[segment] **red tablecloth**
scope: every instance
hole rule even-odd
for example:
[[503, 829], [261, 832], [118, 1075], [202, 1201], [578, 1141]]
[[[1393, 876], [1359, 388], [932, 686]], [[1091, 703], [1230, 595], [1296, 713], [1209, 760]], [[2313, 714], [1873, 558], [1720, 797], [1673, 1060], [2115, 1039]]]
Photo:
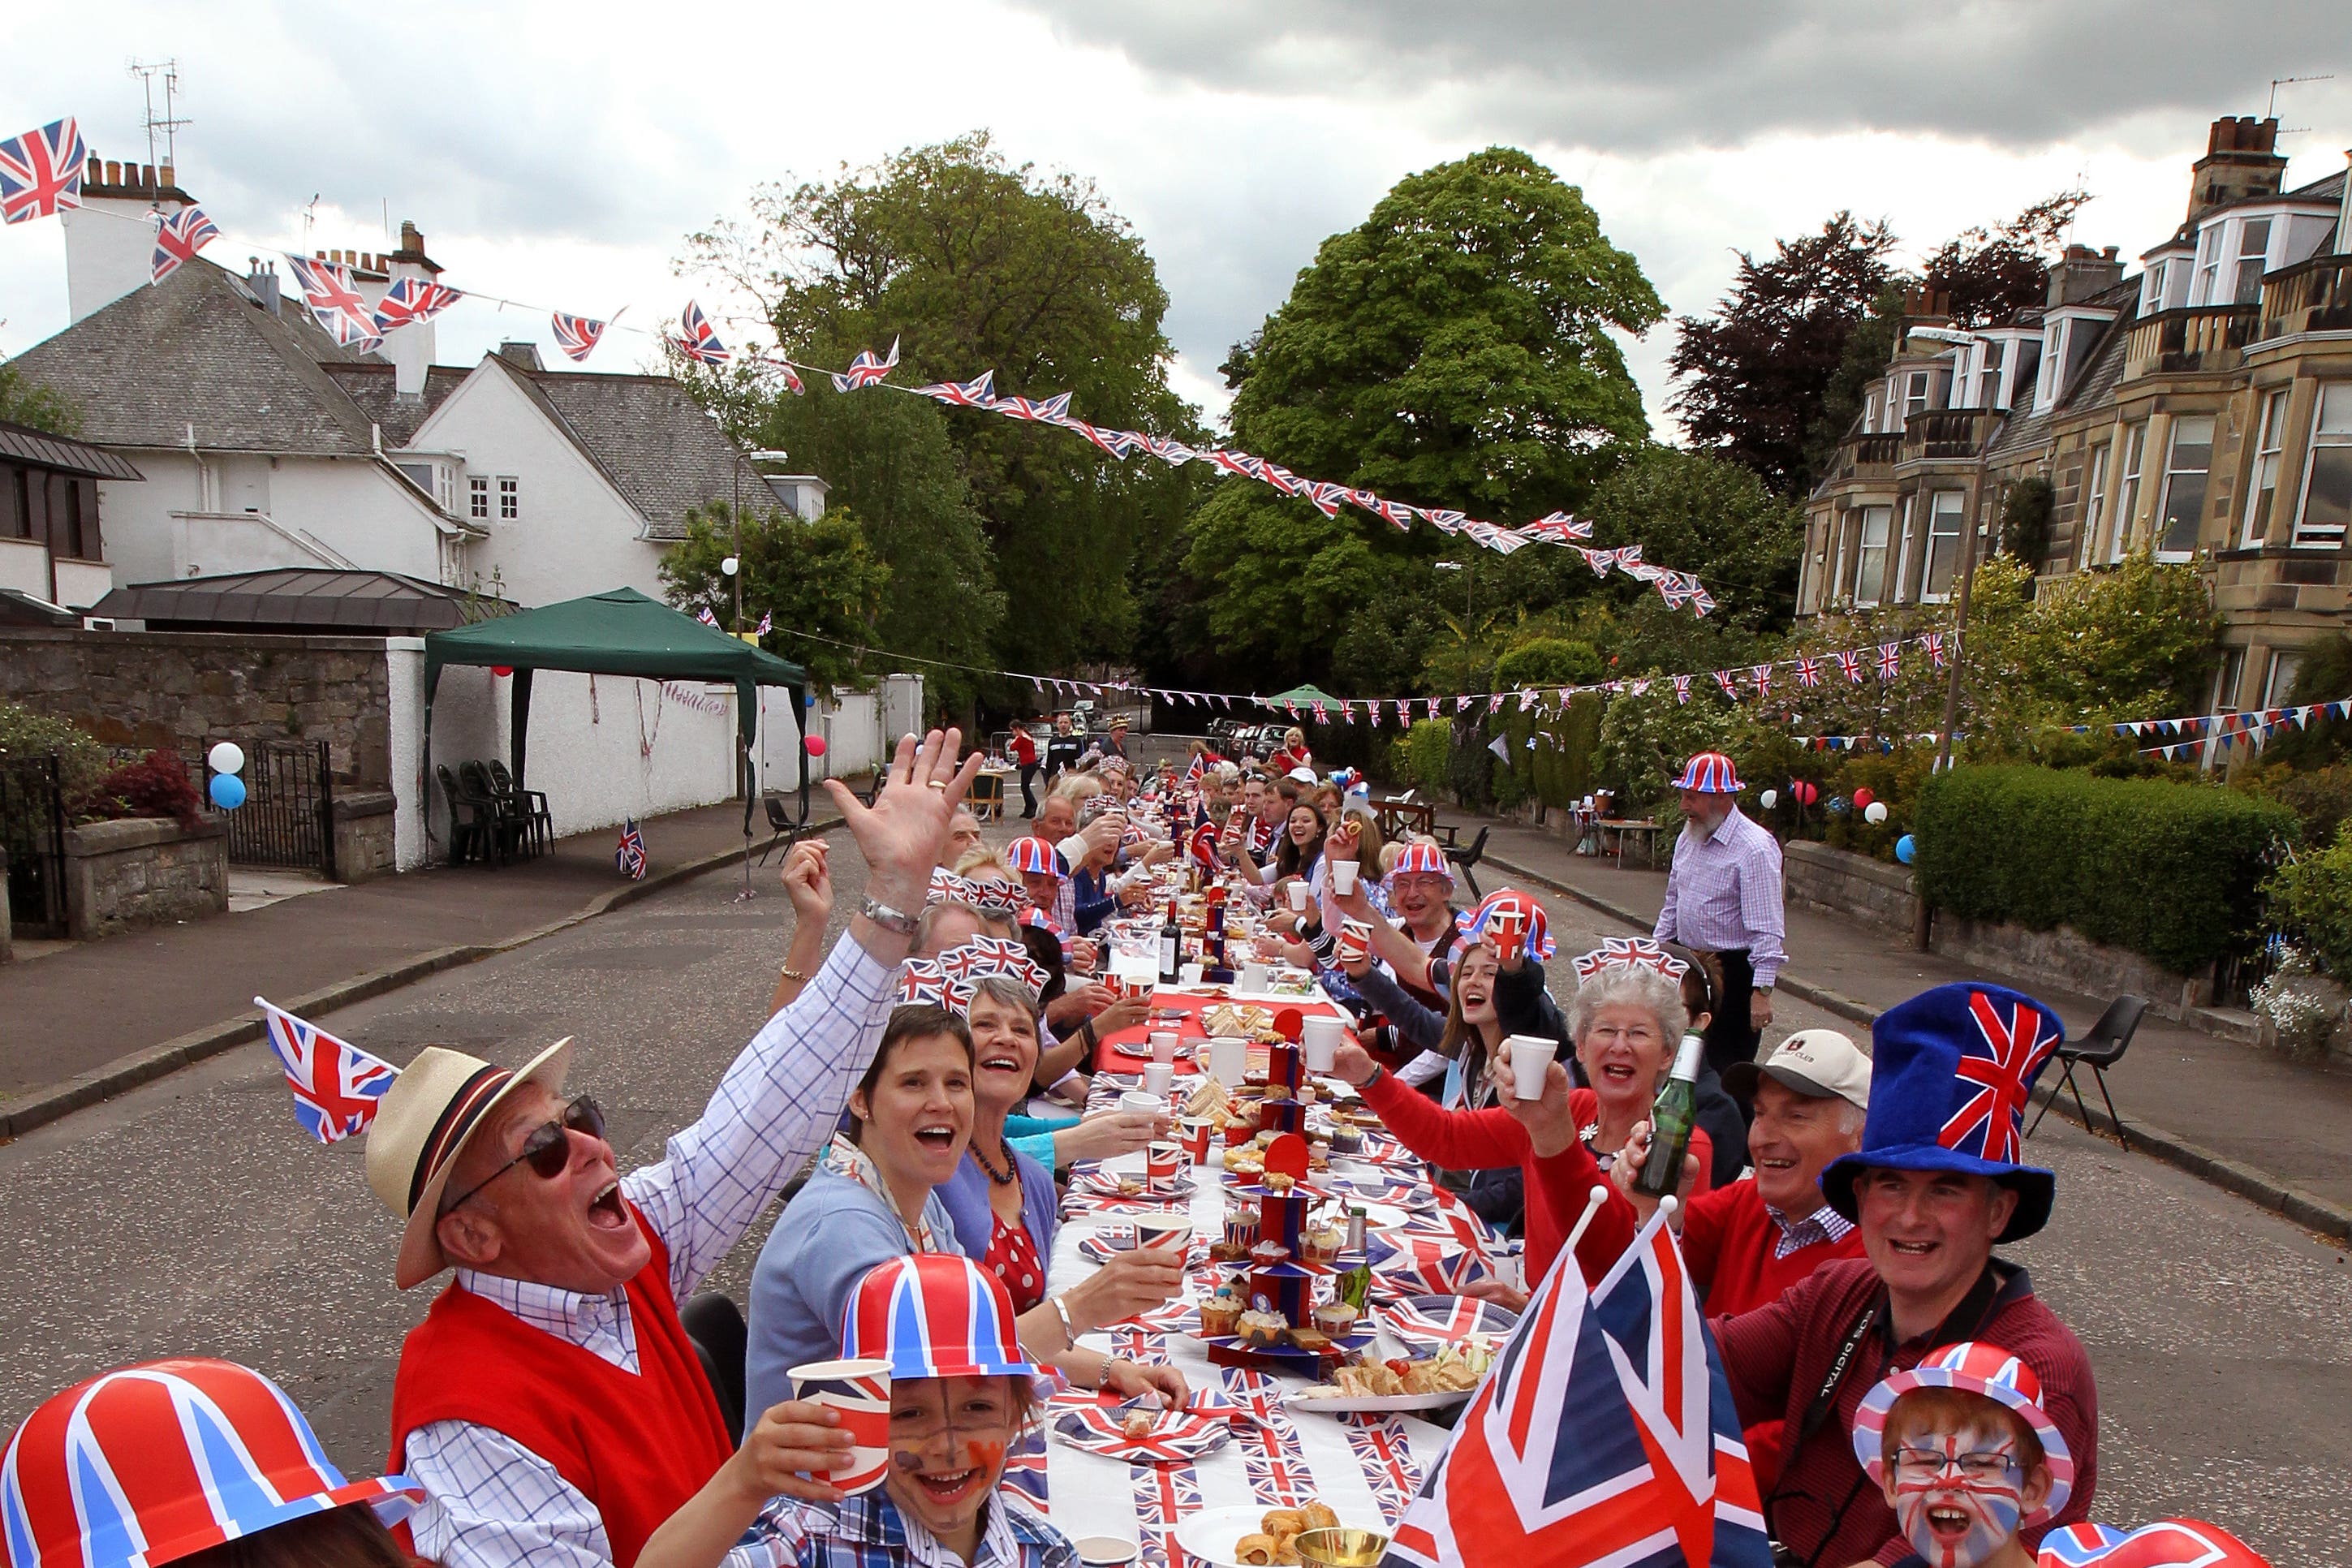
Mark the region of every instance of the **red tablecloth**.
[[[1137, 1074], [1148, 1061], [1148, 1037], [1152, 1031], [1176, 1028], [1181, 1047], [1208, 1037], [1200, 1016], [1205, 1009], [1232, 998], [1178, 990], [1160, 989], [1152, 993], [1151, 1008], [1156, 1013], [1181, 1009], [1186, 1016], [1175, 1025], [1148, 1018], [1143, 1025], [1109, 1036], [1099, 1044], [1094, 1070]], [[1296, 1008], [1303, 1017], [1335, 1016], [1346, 1021], [1349, 1015], [1328, 1002], [1301, 998], [1282, 998], [1235, 1005], [1262, 1006], [1277, 1015], [1285, 1008]], [[1175, 1066], [1179, 1076], [1198, 1071], [1196, 1064], [1180, 1051]], [[1126, 1055], [1116, 1047], [1122, 1042], [1142, 1049], [1143, 1055]]]

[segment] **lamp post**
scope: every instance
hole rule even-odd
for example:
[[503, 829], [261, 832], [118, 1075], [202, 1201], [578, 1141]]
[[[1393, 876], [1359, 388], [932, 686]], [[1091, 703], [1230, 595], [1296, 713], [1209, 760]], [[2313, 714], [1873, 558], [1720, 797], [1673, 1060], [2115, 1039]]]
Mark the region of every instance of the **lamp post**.
[[1465, 574], [1465, 603], [1464, 627], [1464, 635], [1466, 641], [1470, 632], [1469, 623], [1472, 612], [1472, 595], [1475, 585], [1475, 575], [1469, 573], [1463, 563], [1448, 560], [1433, 563], [1433, 569], [1443, 572], [1455, 572]]

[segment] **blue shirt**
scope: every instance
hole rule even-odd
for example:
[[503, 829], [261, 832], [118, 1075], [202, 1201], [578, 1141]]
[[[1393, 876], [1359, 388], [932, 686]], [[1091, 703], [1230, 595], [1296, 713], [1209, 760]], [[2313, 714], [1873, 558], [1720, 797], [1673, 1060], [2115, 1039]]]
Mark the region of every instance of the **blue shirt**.
[[[781, 1497], [771, 1502], [737, 1551], [739, 1554], [793, 1568], [964, 1568], [919, 1522], [904, 1518], [882, 1488], [831, 1504], [808, 1503]], [[991, 1499], [971, 1568], [1074, 1568], [1079, 1560], [1073, 1543], [1024, 1500], [1001, 1488]]]
[[[995, 1218], [991, 1203], [992, 1180], [969, 1150], [952, 1175], [934, 1191], [933, 1201], [946, 1207], [958, 1247], [968, 1258], [985, 1258], [990, 1249]], [[1012, 1153], [1021, 1178], [1023, 1224], [1042, 1262], [1050, 1262], [1057, 1221], [1057, 1196], [1050, 1171], [1015, 1147]]]

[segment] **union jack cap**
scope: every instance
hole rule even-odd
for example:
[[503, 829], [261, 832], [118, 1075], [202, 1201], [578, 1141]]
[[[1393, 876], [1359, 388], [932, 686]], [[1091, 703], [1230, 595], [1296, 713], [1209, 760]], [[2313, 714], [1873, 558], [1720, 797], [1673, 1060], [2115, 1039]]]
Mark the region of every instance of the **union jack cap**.
[[328, 1458], [301, 1413], [275, 1384], [249, 1369], [224, 1361], [191, 1358], [151, 1362], [103, 1373], [48, 1398], [17, 1429], [0, 1462], [0, 1563], [8, 1568], [152, 1568], [306, 1516], [349, 1505], [370, 1504], [387, 1526], [402, 1521], [424, 1492], [403, 1475], [349, 1482]]
[[1672, 782], [1671, 788], [1710, 794], [1738, 794], [1745, 787], [1738, 778], [1735, 765], [1730, 758], [1721, 753], [1709, 752], [1695, 754], [1689, 759], [1682, 774]]
[[1865, 1395], [1857, 1412], [1852, 1436], [1856, 1458], [1874, 1485], [1882, 1484], [1885, 1424], [1894, 1405], [1902, 1394], [1921, 1387], [1955, 1388], [1989, 1397], [2009, 1407], [2032, 1427], [2042, 1446], [2052, 1474], [2051, 1490], [2041, 1508], [2022, 1521], [2029, 1529], [2063, 1510], [2071, 1493], [2075, 1468], [2065, 1437], [2042, 1405], [2038, 1376], [2025, 1363], [2004, 1349], [1985, 1342], [1961, 1342], [1934, 1351], [1915, 1368], [1888, 1375]]
[[1548, 960], [1556, 952], [1556, 943], [1549, 932], [1546, 912], [1533, 897], [1511, 889], [1501, 889], [1457, 919], [1457, 928], [1467, 943], [1475, 943], [1483, 937], [1493, 916], [1499, 911], [1517, 911], [1526, 921], [1526, 956], [1538, 960]]
[[972, 1376], [1042, 1377], [1040, 1368], [1024, 1359], [1016, 1337], [1013, 1304], [1004, 1285], [977, 1264], [957, 1254], [929, 1253], [904, 1256], [876, 1267], [862, 1279], [845, 1312], [843, 1357], [888, 1361], [893, 1380]]
[[1014, 840], [1007, 846], [1006, 858], [1014, 871], [1024, 875], [1047, 875], [1066, 880], [1070, 873], [1057, 847], [1049, 841], [1034, 837], [1025, 837]]
[[1455, 880], [1451, 864], [1439, 846], [1416, 841], [1405, 844], [1392, 864], [1389, 873], [1390, 878], [1415, 874], [1441, 876], [1451, 884]]

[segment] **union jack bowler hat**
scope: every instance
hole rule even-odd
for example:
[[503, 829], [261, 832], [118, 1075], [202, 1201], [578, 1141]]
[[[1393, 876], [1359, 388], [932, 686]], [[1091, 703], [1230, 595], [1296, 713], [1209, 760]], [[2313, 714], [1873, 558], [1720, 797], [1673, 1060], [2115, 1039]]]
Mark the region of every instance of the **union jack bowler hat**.
[[273, 1382], [244, 1367], [219, 1360], [189, 1358], [151, 1362], [108, 1372], [51, 1396], [25, 1419], [0, 1460], [0, 1563], [8, 1568], [152, 1568], [300, 1518], [347, 1506], [370, 1505], [387, 1526], [400, 1522], [425, 1494], [404, 1476], [349, 1482], [327, 1458], [302, 1414]]
[[2074, 1485], [2075, 1466], [2064, 1436], [2042, 1405], [2038, 1376], [2029, 1365], [2004, 1349], [1985, 1342], [1962, 1342], [1937, 1349], [1914, 1368], [1891, 1373], [1866, 1394], [1857, 1410], [1852, 1435], [1855, 1456], [1874, 1486], [1883, 1484], [1885, 1424], [1900, 1395], [1922, 1387], [1958, 1389], [1993, 1399], [2017, 1414], [2035, 1433], [2052, 1473], [2051, 1491], [2041, 1507], [2021, 1521], [2028, 1529], [2051, 1518], [2064, 1508]]
[[2020, 1164], [2023, 1118], [2035, 1077], [2063, 1037], [2063, 1024], [2050, 1007], [2021, 993], [1981, 981], [1936, 986], [1882, 1014], [1873, 1026], [1872, 1078], [1862, 1150], [1838, 1158], [1824, 1170], [1820, 1183], [1829, 1205], [1851, 1221], [1857, 1218], [1855, 1183], [1871, 1168], [1950, 1172], [1988, 1176], [2019, 1194], [2019, 1203], [1997, 1242], [2031, 1237], [2047, 1223], [2055, 1194], [2053, 1172]]
[[1695, 754], [1688, 760], [1683, 772], [1668, 787], [1708, 794], [1737, 795], [1745, 787], [1737, 775], [1735, 764], [1729, 757], [1720, 752], [1706, 752]]
[[566, 1036], [513, 1072], [447, 1047], [426, 1047], [402, 1072], [385, 1096], [367, 1135], [366, 1169], [371, 1190], [404, 1226], [394, 1273], [395, 1287], [404, 1290], [432, 1278], [447, 1265], [436, 1233], [440, 1205], [451, 1173], [473, 1132], [490, 1122], [499, 1105], [523, 1085], [536, 1082], [560, 1096], [568, 1070], [572, 1039]]
[[1070, 873], [1056, 847], [1042, 837], [1024, 837], [1010, 842], [1005, 852], [1007, 861], [1016, 873], [1027, 875], [1046, 875], [1066, 880]]
[[1024, 1359], [1017, 1341], [1013, 1303], [1004, 1284], [974, 1262], [958, 1254], [931, 1253], [903, 1256], [875, 1267], [861, 1279], [845, 1311], [842, 1356], [888, 1362], [893, 1380], [971, 1376], [1043, 1377], [1040, 1368]]
[[1410, 840], [1402, 846], [1387, 873], [1390, 878], [1416, 874], [1439, 876], [1452, 885], [1456, 879], [1450, 862], [1438, 845]]

